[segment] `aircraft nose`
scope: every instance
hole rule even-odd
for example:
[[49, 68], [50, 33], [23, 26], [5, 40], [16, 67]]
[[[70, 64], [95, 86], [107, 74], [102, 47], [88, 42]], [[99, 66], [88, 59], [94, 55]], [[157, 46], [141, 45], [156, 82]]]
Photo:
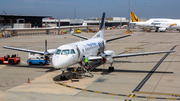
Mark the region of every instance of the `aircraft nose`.
[[59, 56], [57, 55], [53, 55], [52, 60], [52, 61], [54, 68], [61, 68], [63, 64], [63, 62], [61, 61]]
[[65, 55], [61, 56], [63, 55], [53, 55], [52, 60], [52, 61], [54, 68], [65, 68], [69, 65], [68, 61], [69, 63], [69, 58], [71, 58]]

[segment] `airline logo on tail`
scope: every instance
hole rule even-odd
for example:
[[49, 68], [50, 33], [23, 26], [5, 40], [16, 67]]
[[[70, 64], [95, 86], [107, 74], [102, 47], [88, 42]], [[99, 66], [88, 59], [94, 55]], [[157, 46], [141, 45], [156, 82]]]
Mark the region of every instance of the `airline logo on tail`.
[[132, 22], [140, 22], [136, 15], [132, 12], [130, 12]]
[[101, 30], [103, 30], [105, 26], [105, 13], [103, 13], [102, 18], [100, 29]]
[[105, 13], [103, 13], [100, 27], [100, 31], [94, 36], [93, 35], [92, 39], [98, 38], [102, 38], [103, 40], [104, 36], [104, 32], [105, 22]]

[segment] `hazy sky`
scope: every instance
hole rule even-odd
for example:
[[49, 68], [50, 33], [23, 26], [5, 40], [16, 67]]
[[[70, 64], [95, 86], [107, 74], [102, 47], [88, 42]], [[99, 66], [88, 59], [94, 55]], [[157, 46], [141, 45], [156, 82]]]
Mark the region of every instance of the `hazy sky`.
[[[3, 13], [3, 9], [7, 14], [33, 15], [37, 15], [44, 16], [48, 15], [58, 19], [59, 15], [59, 10], [60, 12], [60, 17], [63, 18], [74, 18], [74, 12], [76, 9], [76, 18], [84, 18], [95, 17], [99, 17], [99, 7], [100, 9], [100, 17], [102, 14], [102, 12], [106, 12], [106, 17], [112, 17], [112, 16], [116, 17], [120, 17], [120, 16], [124, 17], [128, 17], [129, 0], [60, 0], [60, 7], [59, 4], [59, 0], [1, 0], [0, 7], [0, 13]], [[135, 13], [138, 17], [139, 18], [148, 18], [146, 19], [153, 18], [160, 18], [158, 17], [165, 18], [175, 18], [180, 19], [180, 0], [130, 0], [130, 11], [135, 12]]]

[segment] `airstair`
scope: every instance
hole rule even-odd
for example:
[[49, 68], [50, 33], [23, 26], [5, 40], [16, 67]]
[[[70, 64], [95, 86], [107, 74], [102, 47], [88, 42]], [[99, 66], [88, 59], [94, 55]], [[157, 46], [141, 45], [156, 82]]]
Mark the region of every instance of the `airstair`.
[[86, 69], [84, 65], [82, 65], [82, 69], [87, 73], [91, 76], [89, 77], [94, 77], [92, 73], [90, 72], [92, 68], [93, 67], [89, 64], [87, 64], [90, 69], [88, 70]]

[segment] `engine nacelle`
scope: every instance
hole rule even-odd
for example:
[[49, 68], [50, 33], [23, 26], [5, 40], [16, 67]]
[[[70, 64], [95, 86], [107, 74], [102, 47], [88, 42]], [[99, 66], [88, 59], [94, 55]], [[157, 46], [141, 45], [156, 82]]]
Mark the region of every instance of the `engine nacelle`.
[[108, 55], [110, 55], [106, 57], [106, 63], [109, 64], [113, 63], [113, 59], [112, 56], [115, 55], [115, 52], [111, 50], [105, 51], [105, 54]]
[[159, 28], [158, 30], [161, 32], [166, 32], [168, 30], [165, 28]]

